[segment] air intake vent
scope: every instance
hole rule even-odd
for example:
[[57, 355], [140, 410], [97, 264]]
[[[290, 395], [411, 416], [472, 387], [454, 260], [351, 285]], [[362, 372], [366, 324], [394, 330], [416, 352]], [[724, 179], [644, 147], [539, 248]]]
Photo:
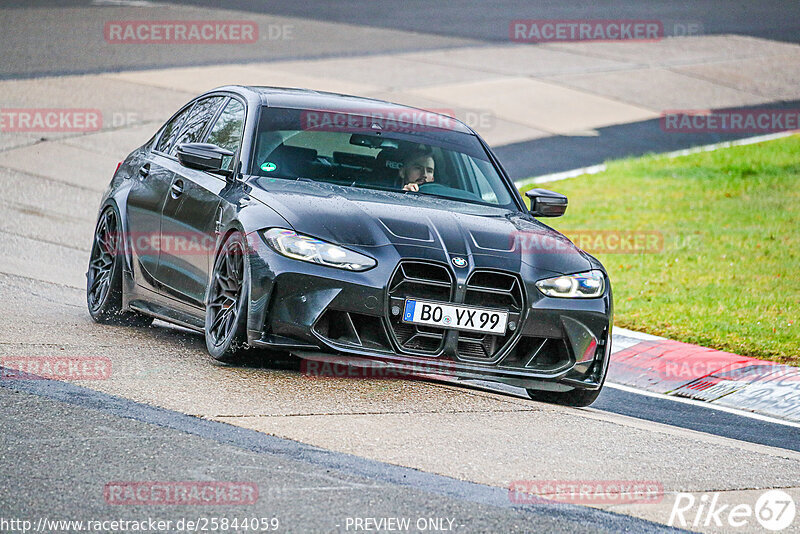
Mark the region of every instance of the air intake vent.
[[316, 333], [332, 344], [346, 346], [350, 348], [362, 348], [380, 351], [388, 351], [392, 349], [385, 331], [381, 318], [362, 314], [328, 309], [317, 321], [313, 328]]

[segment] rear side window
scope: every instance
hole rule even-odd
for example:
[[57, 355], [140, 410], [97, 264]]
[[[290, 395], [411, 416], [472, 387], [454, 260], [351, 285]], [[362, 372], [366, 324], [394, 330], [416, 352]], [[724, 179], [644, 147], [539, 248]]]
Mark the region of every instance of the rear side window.
[[176, 154], [177, 146], [184, 143], [191, 143], [198, 142], [201, 138], [203, 133], [219, 107], [226, 97], [217, 96], [203, 99], [197, 102], [185, 122], [176, 140], [172, 145], [169, 153], [172, 155]]
[[162, 152], [166, 153], [172, 145], [175, 139], [180, 131], [183, 124], [191, 110], [193, 106], [188, 106], [186, 109], [177, 115], [164, 126], [162, 134], [155, 148], [156, 151]]

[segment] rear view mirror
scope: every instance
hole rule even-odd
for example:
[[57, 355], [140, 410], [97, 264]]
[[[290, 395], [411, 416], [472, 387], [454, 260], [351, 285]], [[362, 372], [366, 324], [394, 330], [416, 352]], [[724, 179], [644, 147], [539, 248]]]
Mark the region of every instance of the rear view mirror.
[[350, 136], [350, 144], [378, 149], [376, 148], [385, 149], [385, 148], [396, 149], [400, 147], [397, 141], [380, 137], [376, 135], [354, 134]]
[[231, 157], [235, 154], [229, 150], [220, 147], [216, 145], [204, 143], [185, 143], [177, 146], [177, 157], [180, 163], [186, 167], [226, 175], [231, 175], [230, 171], [226, 170], [224, 165], [226, 157]]
[[566, 196], [555, 192], [544, 189], [531, 189], [524, 194], [530, 199], [531, 205], [530, 213], [535, 216], [540, 217], [557, 217], [564, 214], [568, 204], [568, 200]]

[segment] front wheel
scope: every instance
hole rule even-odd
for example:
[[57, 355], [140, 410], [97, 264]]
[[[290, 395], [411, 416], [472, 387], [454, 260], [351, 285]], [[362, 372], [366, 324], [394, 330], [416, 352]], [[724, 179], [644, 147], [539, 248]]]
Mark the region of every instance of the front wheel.
[[593, 390], [581, 389], [575, 389], [565, 392], [541, 391], [542, 390], [526, 389], [527, 393], [532, 400], [577, 407], [585, 407], [590, 405], [596, 400], [602, 389]]
[[208, 351], [215, 359], [227, 362], [234, 361], [246, 346], [246, 303], [249, 292], [249, 272], [245, 256], [247, 250], [241, 233], [235, 232], [229, 236], [223, 245], [215, 262], [207, 295], [206, 303], [205, 338]]

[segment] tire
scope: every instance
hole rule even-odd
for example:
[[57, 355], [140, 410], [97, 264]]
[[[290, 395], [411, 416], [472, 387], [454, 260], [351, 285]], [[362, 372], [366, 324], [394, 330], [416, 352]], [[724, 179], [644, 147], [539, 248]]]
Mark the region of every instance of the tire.
[[149, 326], [154, 318], [131, 311], [123, 310], [122, 277], [124, 249], [119, 228], [120, 219], [115, 208], [109, 206], [101, 213], [96, 226], [87, 274], [87, 302], [88, 310], [93, 320], [98, 323], [142, 327]]
[[529, 397], [533, 400], [550, 403], [576, 407], [586, 407], [590, 405], [597, 399], [601, 392], [608, 372], [608, 363], [611, 348], [610, 344], [611, 338], [609, 333], [605, 347], [604, 361], [599, 363], [600, 368], [597, 372], [600, 374], [599, 379], [600, 388], [591, 390], [589, 389], [576, 388], [570, 391], [564, 392], [559, 392], [531, 389], [526, 389]]
[[241, 233], [235, 231], [226, 240], [216, 258], [206, 298], [206, 315], [204, 331], [207, 349], [210, 355], [217, 360], [225, 362], [236, 361], [246, 347], [246, 330], [247, 316], [246, 307], [250, 284], [248, 263], [246, 257], [247, 248]]
[[580, 407], [585, 407], [590, 405], [596, 400], [602, 389], [593, 390], [581, 389], [576, 389], [566, 392], [557, 392], [527, 389], [528, 396], [533, 400], [569, 406]]

